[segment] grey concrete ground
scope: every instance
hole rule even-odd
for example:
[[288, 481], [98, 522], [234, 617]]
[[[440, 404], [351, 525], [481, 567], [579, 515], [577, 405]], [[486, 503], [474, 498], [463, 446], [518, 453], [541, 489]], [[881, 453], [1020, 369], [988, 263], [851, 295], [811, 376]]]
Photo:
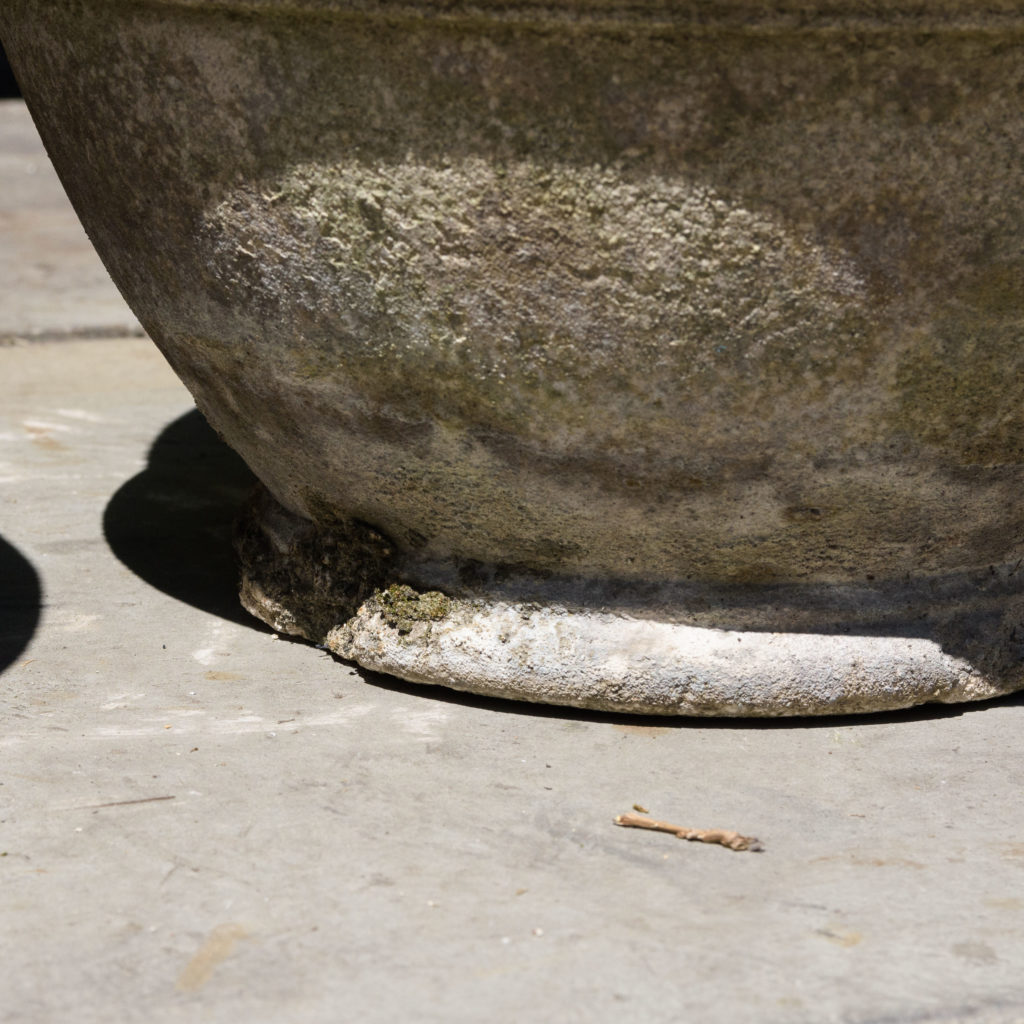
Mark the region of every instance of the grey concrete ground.
[[111, 282], [74, 215], [70, 214], [60, 184], [20, 101], [0, 100], [0, 237], [0, 340], [14, 336], [30, 337], [127, 335], [141, 332], [137, 322]]
[[[236, 608], [228, 526], [247, 474], [199, 422], [186, 393], [147, 339], [114, 336], [133, 324], [75, 226], [19, 102], [0, 103], [0, 391], [0, 1021], [447, 1021], [998, 1022], [1024, 1021], [1024, 767], [1019, 752], [1024, 700], [858, 719], [757, 723], [629, 719], [468, 698], [359, 673], [314, 648], [279, 639]], [[678, 824], [739, 829], [764, 841], [765, 853], [739, 853], [611, 824], [635, 803]]]

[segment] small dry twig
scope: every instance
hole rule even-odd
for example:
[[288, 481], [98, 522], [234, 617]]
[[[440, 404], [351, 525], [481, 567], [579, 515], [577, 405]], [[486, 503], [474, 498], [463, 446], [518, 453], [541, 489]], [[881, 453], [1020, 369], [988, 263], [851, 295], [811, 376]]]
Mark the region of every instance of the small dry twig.
[[735, 851], [761, 852], [764, 848], [758, 839], [741, 835], [734, 831], [715, 829], [692, 829], [671, 824], [636, 814], [625, 814], [615, 817], [614, 824], [624, 827], [644, 828], [672, 834], [681, 839], [721, 845]]

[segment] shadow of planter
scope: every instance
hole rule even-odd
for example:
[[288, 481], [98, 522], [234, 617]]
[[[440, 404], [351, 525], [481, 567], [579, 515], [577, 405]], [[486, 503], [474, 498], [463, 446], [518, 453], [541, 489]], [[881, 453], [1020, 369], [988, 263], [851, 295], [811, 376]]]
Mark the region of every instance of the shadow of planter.
[[103, 528], [108, 545], [121, 562], [152, 586], [179, 600], [230, 621], [265, 629], [238, 605], [238, 572], [231, 541], [233, 519], [255, 479], [240, 458], [219, 439], [199, 413], [193, 411], [170, 423], [152, 444], [147, 468], [118, 489], [105, 510]]
[[1, 42], [0, 44], [0, 99], [5, 98], [11, 98], [20, 96], [20, 90], [8, 61]]
[[40, 617], [42, 602], [42, 588], [38, 574], [25, 557], [0, 536], [0, 673], [15, 661], [28, 645], [36, 631]]

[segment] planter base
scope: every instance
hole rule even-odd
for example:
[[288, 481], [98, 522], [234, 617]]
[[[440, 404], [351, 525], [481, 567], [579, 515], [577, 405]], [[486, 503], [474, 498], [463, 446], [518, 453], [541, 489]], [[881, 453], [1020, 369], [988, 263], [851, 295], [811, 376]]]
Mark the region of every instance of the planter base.
[[399, 561], [385, 538], [361, 523], [317, 525], [290, 513], [261, 489], [240, 520], [237, 543], [243, 566], [241, 598], [246, 609], [280, 632], [302, 636], [369, 670], [483, 695], [609, 711], [664, 715], [769, 716], [840, 714], [899, 709], [927, 702], [951, 703], [996, 697], [1021, 687], [1021, 601], [1013, 571], [990, 568], [974, 576], [866, 587], [659, 588], [657, 602], [646, 589], [630, 609], [627, 587], [595, 589], [579, 582], [508, 580], [456, 584], [452, 573], [446, 591], [413, 589], [424, 569]]

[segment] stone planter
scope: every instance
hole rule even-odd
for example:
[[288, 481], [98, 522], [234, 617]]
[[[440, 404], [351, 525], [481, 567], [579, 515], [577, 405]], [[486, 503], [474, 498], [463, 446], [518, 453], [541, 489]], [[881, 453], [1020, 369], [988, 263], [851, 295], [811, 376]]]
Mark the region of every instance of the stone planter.
[[52, 159], [112, 276], [211, 422], [264, 481], [239, 531], [245, 606], [278, 629], [308, 637], [371, 669], [476, 692], [605, 709], [720, 715], [820, 714], [984, 698], [1022, 686], [1021, 582], [1024, 577], [1024, 19], [1015, 3], [706, 0], [701, 2], [591, 0], [4, 0], [1, 34]]

